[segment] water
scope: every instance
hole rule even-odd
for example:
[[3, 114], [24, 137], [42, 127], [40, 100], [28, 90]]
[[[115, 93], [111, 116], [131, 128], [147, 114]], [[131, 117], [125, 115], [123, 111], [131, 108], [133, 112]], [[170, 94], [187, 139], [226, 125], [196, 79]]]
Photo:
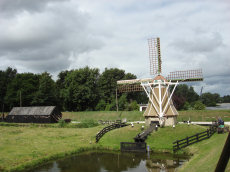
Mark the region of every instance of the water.
[[215, 107], [208, 107], [205, 109], [212, 110], [230, 110], [230, 103], [221, 103], [216, 105], [219, 105]]
[[162, 154], [148, 155], [144, 153], [104, 153], [92, 152], [94, 153], [89, 153], [71, 157], [64, 159], [52, 162], [48, 164], [33, 170], [30, 172], [149, 172], [149, 171], [153, 172], [155, 171], [159, 172], [173, 171], [184, 163], [188, 158], [184, 157], [182, 158], [174, 156], [170, 154]]

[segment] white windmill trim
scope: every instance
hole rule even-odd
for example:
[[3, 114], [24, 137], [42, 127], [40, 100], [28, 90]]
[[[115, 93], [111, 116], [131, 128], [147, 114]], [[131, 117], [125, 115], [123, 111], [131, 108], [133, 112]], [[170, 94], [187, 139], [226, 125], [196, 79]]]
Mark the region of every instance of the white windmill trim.
[[147, 91], [144, 84], [141, 83], [141, 85], [146, 93], [153, 106], [159, 115], [159, 112], [155, 105], [154, 104], [152, 98], [151, 98], [149, 93]]
[[167, 108], [171, 99], [177, 85], [178, 85], [178, 80], [175, 85], [174, 83], [174, 87], [172, 93], [171, 93], [167, 103], [164, 109], [163, 113], [164, 115], [165, 111]]
[[[159, 106], [160, 104], [160, 103], [153, 89], [154, 88], [152, 88], [150, 83], [148, 83], [147, 86], [149, 86], [158, 104]], [[156, 85], [155, 83], [154, 85]]]

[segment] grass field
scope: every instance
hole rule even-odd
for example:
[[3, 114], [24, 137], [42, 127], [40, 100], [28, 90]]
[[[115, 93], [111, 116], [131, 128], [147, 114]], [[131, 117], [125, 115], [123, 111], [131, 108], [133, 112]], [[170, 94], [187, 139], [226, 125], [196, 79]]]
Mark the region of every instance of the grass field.
[[[118, 111], [120, 112], [112, 111], [86, 111], [84, 112], [62, 112], [63, 116], [63, 118], [68, 119], [68, 118], [76, 121], [80, 121], [89, 119], [93, 119], [97, 121], [100, 120], [108, 120], [113, 121], [118, 119], [122, 119], [126, 118], [128, 122], [129, 121], [144, 121], [143, 112], [135, 111]], [[230, 121], [230, 110], [189, 110], [187, 111], [177, 111], [179, 112], [178, 121], [186, 121], [190, 119], [192, 121], [211, 121], [216, 120], [219, 116], [225, 121]]]
[[142, 121], [144, 120], [143, 113], [144, 112], [134, 111], [118, 111], [120, 112], [112, 111], [89, 111], [87, 112], [62, 112], [63, 116], [63, 118], [69, 118], [73, 120], [80, 121], [88, 119], [101, 120], [105, 121], [108, 120], [112, 121], [120, 119], [122, 119], [126, 118], [128, 122], [129, 121], [137, 121], [141, 120]]
[[[101, 139], [97, 145], [95, 142], [95, 134], [105, 126], [99, 126], [92, 128], [83, 129], [69, 128], [65, 128], [33, 127], [28, 127], [0, 126], [0, 171], [6, 171], [14, 169], [23, 170], [27, 167], [31, 167], [48, 161], [49, 160], [55, 159], [87, 150], [99, 149], [118, 150], [120, 149], [120, 142], [124, 141], [127, 142], [133, 142], [133, 138], [141, 131], [141, 124], [135, 124], [133, 128], [130, 126], [113, 130], [105, 134]], [[209, 139], [193, 145], [183, 151], [178, 152], [181, 153], [189, 153], [194, 155], [189, 162], [182, 168], [179, 170], [186, 171], [190, 171], [191, 167], [195, 171], [199, 171], [199, 169], [204, 169], [205, 171], [209, 171], [215, 167], [227, 136], [226, 134], [216, 134]], [[207, 128], [193, 125], [188, 126], [182, 124], [176, 126], [175, 130], [170, 127], [161, 128], [156, 132], [152, 133], [147, 140], [147, 144], [150, 145], [151, 150], [157, 152], [172, 152], [172, 142], [178, 139], [180, 139], [198, 132], [203, 131]]]
[[[143, 112], [135, 111], [122, 111], [118, 112], [112, 111], [91, 111], [89, 112], [63, 112], [63, 118], [69, 118], [73, 120], [80, 121], [87, 119], [102, 120], [114, 120], [126, 118], [128, 122], [129, 121], [144, 121]], [[219, 116], [225, 121], [230, 121], [230, 110], [199, 110], [201, 111], [195, 110], [189, 110], [187, 111], [179, 111], [178, 121], [182, 121], [186, 120], [186, 121], [190, 119], [192, 121], [211, 121], [216, 120]]]
[[[8, 123], [0, 123], [0, 171], [19, 170], [23, 170], [27, 167], [32, 167], [50, 160], [81, 152], [87, 150], [103, 149], [116, 150], [120, 150], [120, 142], [125, 141], [132, 142], [134, 137], [141, 131], [141, 124], [135, 124], [133, 128], [129, 126], [111, 131], [105, 134], [97, 145], [95, 142], [95, 136], [104, 126], [102, 125], [91, 128], [75, 128], [75, 125], [69, 124], [63, 128], [58, 127], [59, 124], [45, 124], [47, 125], [26, 124], [11, 126], [3, 126]], [[194, 154], [189, 162], [184, 165], [180, 170], [183, 171], [200, 171], [214, 171], [214, 169], [221, 153], [227, 134], [215, 134], [209, 139], [193, 145], [179, 152], [181, 154], [185, 153]], [[156, 132], [150, 135], [147, 140], [147, 144], [150, 145], [151, 150], [157, 152], [172, 152], [172, 142], [205, 130], [206, 130], [206, 127], [191, 125], [189, 126], [180, 124], [174, 129], [170, 127], [161, 128]], [[79, 121], [83, 121], [88, 119], [101, 120], [113, 120], [125, 118], [129, 121], [139, 120], [143, 120], [143, 113], [139, 112], [74, 112], [64, 112], [63, 114], [64, 118], [70, 118]], [[201, 114], [210, 117], [217, 115], [229, 115], [230, 111], [181, 111], [179, 119], [182, 117], [188, 117], [199, 120]], [[230, 165], [228, 165], [228, 169], [230, 169]]]
[[220, 117], [225, 121], [230, 121], [230, 110], [198, 110], [190, 110], [186, 111], [179, 111], [178, 121], [188, 120], [190, 119], [192, 121], [210, 121], [217, 120], [218, 117]]

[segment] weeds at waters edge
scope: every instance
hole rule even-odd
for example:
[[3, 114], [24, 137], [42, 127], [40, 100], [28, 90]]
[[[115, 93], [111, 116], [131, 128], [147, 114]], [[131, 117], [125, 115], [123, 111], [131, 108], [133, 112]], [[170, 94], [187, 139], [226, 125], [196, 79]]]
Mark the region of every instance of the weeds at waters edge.
[[[84, 153], [99, 152], [111, 152], [111, 151], [115, 153], [119, 153], [121, 151], [117, 150], [113, 150], [110, 148], [103, 147], [99, 145], [100, 146], [84, 147], [86, 148], [81, 147], [73, 151], [62, 153], [61, 153], [47, 157], [34, 160], [29, 163], [21, 165], [17, 167], [11, 169], [6, 171], [17, 172], [24, 171], [28, 171], [32, 169], [36, 168], [42, 165], [45, 165], [53, 161], [61, 159], [70, 157], [76, 155], [80, 155]], [[0, 170], [4, 172], [4, 169], [0, 167]]]

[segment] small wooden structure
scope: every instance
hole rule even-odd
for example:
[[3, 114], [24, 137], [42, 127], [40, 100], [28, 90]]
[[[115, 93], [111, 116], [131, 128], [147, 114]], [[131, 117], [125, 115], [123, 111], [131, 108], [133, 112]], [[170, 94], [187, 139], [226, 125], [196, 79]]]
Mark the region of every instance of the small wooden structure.
[[13, 107], [13, 108], [10, 112], [6, 118], [6, 122], [25, 123], [54, 123], [58, 122], [58, 120], [62, 118], [62, 113], [58, 110], [56, 106], [40, 106], [36, 107]]

